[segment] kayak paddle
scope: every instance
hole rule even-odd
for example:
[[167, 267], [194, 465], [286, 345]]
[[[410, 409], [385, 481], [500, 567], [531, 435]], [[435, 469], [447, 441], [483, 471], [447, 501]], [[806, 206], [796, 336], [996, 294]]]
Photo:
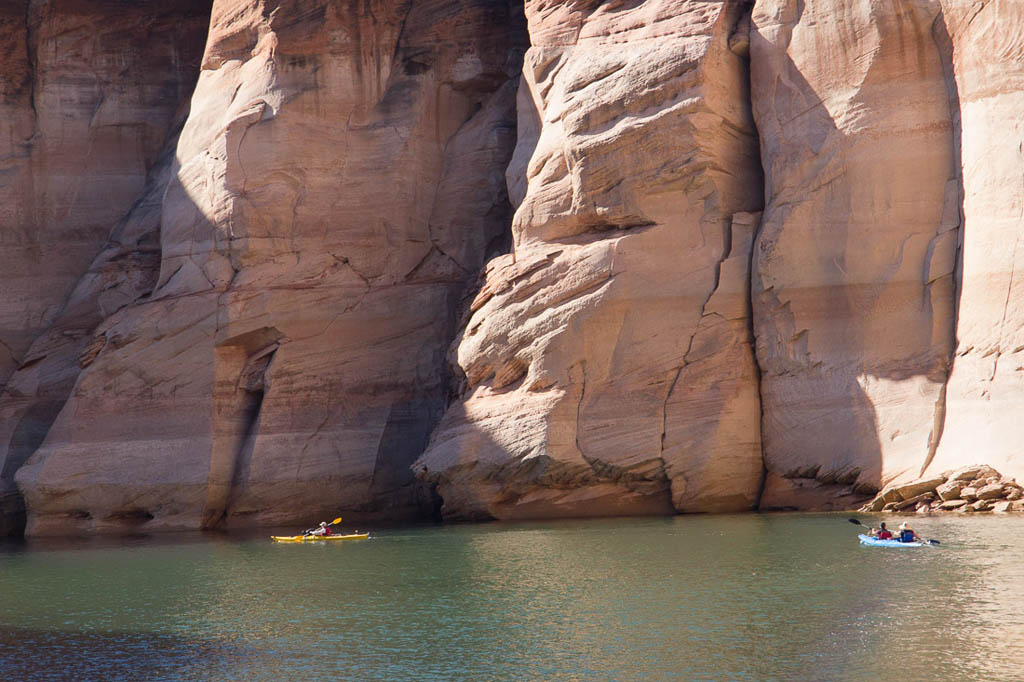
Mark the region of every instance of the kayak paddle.
[[[329, 526], [338, 524], [342, 521], [342, 517], [337, 517], [332, 521], [328, 524]], [[317, 528], [311, 528], [303, 531], [303, 536], [308, 535], [313, 533]]]
[[[866, 528], [871, 528], [864, 524], [857, 519], [853, 518], [846, 519], [851, 523], [862, 526]], [[937, 540], [931, 539], [919, 538], [924, 542], [928, 544], [938, 545], [942, 543]]]

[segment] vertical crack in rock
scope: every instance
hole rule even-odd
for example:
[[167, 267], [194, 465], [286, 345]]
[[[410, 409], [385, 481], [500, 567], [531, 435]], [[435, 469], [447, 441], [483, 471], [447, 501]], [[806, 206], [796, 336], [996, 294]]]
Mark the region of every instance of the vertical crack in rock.
[[[760, 508], [768, 471], [764, 447], [764, 408], [762, 378], [762, 371], [757, 346], [758, 341], [755, 320], [755, 308], [753, 304], [755, 280], [759, 276], [756, 269], [757, 261], [757, 247], [760, 243], [763, 224], [763, 213], [758, 217], [747, 253], [745, 311], [750, 349], [757, 389], [759, 444], [761, 467], [761, 476], [755, 497], [754, 509]], [[744, 59], [745, 76], [748, 87], [745, 98], [742, 103], [750, 118], [755, 132], [759, 152], [757, 162], [760, 171], [761, 185], [759, 189], [764, 202], [768, 202], [766, 175], [763, 159], [764, 150], [754, 111], [752, 95], [754, 87], [751, 64], [753, 58], [750, 48], [752, 25], [752, 15], [756, 0], [744, 0], [742, 4], [743, 10], [729, 41], [730, 49]]]
[[[663, 402], [662, 409], [662, 424], [660, 441], [661, 447], [659, 453], [659, 457], [664, 464], [664, 449], [666, 433], [668, 402], [682, 372], [685, 367], [685, 354], [684, 356], [684, 364], [680, 366], [674, 371], [674, 375], [670, 383]], [[693, 336], [691, 336], [690, 345], [692, 347]]]
[[25, 32], [26, 56], [28, 67], [29, 92], [28, 97], [29, 105], [31, 109], [33, 122], [31, 134], [21, 143], [28, 144], [35, 138], [38, 125], [38, 113], [36, 109], [36, 99], [37, 48], [33, 26], [33, 7], [36, 3], [35, 0], [25, 0]]

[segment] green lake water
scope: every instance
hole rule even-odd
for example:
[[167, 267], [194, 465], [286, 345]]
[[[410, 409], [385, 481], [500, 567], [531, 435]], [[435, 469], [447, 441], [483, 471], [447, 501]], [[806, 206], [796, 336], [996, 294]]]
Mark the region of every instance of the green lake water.
[[921, 535], [941, 539], [940, 547], [886, 549], [860, 546], [848, 515], [737, 515], [382, 529], [366, 542], [278, 546], [265, 536], [182, 535], [82, 542], [50, 541], [0, 544], [0, 680], [274, 680], [1024, 680], [1024, 515], [910, 517]]

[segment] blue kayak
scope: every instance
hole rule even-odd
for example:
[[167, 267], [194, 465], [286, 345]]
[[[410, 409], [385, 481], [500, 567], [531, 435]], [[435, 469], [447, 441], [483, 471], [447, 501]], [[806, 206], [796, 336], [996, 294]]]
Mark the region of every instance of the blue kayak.
[[861, 544], [873, 546], [892, 547], [920, 547], [925, 546], [926, 543], [920, 542], [901, 542], [897, 540], [881, 540], [861, 533], [859, 536]]

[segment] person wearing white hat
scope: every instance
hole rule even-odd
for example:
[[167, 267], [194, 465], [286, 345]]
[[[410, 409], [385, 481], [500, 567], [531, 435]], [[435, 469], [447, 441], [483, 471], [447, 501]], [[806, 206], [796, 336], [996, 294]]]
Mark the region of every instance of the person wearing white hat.
[[317, 536], [325, 536], [331, 534], [331, 530], [328, 524], [324, 521], [322, 521], [317, 529], [312, 532], [312, 535]]
[[914, 530], [910, 528], [907, 522], [903, 522], [898, 526], [899, 531], [898, 540], [901, 542], [912, 542], [921, 541], [919, 537]]

